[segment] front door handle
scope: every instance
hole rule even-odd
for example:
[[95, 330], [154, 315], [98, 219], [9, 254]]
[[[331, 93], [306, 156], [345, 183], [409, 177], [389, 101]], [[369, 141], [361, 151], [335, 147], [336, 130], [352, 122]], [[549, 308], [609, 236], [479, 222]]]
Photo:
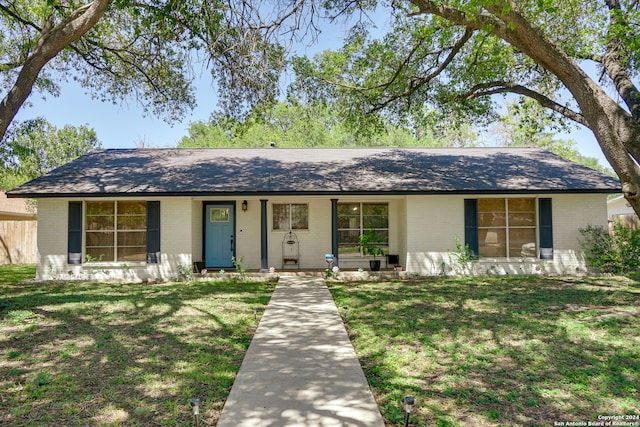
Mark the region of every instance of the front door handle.
[[230, 238], [230, 251], [233, 252], [234, 252], [234, 238], [233, 234]]

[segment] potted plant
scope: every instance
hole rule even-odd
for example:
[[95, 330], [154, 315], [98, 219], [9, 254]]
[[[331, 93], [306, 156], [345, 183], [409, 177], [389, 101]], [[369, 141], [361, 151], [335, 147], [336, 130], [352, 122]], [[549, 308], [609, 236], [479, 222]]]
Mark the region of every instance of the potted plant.
[[381, 262], [380, 260], [376, 259], [377, 255], [383, 256], [384, 252], [380, 246], [381, 240], [380, 236], [372, 230], [367, 230], [367, 232], [359, 235], [359, 244], [363, 251], [363, 254], [373, 256], [373, 260], [369, 261], [371, 271], [379, 271]]

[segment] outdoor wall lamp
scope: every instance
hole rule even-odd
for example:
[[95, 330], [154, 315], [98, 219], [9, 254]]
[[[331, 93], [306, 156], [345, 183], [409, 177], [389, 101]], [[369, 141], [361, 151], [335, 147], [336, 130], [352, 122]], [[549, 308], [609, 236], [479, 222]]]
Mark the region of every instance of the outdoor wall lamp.
[[246, 212], [248, 209], [248, 204], [247, 200], [244, 200], [241, 205], [242, 210]]
[[404, 408], [406, 413], [405, 416], [405, 427], [409, 426], [409, 419], [412, 408], [415, 403], [415, 401], [414, 397], [410, 396], [406, 396], [404, 399]]

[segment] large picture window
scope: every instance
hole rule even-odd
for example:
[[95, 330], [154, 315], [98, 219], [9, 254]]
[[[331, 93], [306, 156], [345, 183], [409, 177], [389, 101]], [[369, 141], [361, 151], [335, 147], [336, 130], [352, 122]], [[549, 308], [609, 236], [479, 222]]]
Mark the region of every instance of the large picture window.
[[91, 201], [86, 203], [85, 230], [85, 253], [87, 260], [106, 261], [145, 261], [147, 256], [147, 204], [143, 201]]
[[273, 204], [273, 230], [281, 231], [304, 230], [309, 230], [309, 208], [308, 204]]
[[387, 203], [338, 203], [338, 247], [340, 255], [362, 255], [359, 245], [359, 236], [370, 230], [374, 231], [381, 239], [380, 245], [384, 252], [388, 253], [389, 221]]
[[478, 199], [477, 206], [478, 253], [480, 257], [537, 257], [536, 230], [536, 198], [521, 198], [495, 199]]

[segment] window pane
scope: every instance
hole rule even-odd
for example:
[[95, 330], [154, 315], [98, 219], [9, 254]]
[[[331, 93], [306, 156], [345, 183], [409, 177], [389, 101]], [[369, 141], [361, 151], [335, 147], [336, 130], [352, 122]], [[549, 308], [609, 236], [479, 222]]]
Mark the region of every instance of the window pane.
[[273, 229], [278, 230], [289, 231], [290, 224], [289, 221], [289, 204], [273, 204]]
[[505, 208], [505, 203], [504, 199], [478, 199], [478, 227], [489, 227], [504, 226], [506, 225]]
[[379, 245], [385, 252], [388, 252], [388, 204], [384, 203], [338, 203], [338, 228], [339, 250], [340, 254], [360, 254], [361, 252], [358, 244], [360, 235], [368, 230], [373, 230], [382, 240]]
[[129, 201], [125, 202], [118, 202], [118, 215], [146, 215], [146, 202], [136, 201]]
[[118, 247], [118, 261], [146, 261], [146, 246], [144, 247]]
[[534, 227], [536, 222], [535, 213], [535, 199], [508, 199], [509, 213], [509, 226], [527, 226]]
[[349, 255], [360, 254], [359, 246], [347, 245], [339, 245], [339, 255]]
[[388, 228], [388, 217], [384, 216], [364, 216], [363, 219], [363, 229], [367, 229]]
[[479, 255], [486, 257], [506, 257], [506, 230], [503, 228], [491, 228], [487, 229], [478, 229], [479, 245]]
[[360, 204], [358, 203], [338, 203], [338, 215], [359, 215], [360, 211]]
[[494, 212], [490, 213], [478, 213], [478, 227], [493, 227], [506, 226], [506, 218], [504, 212]]
[[338, 204], [338, 228], [347, 229], [360, 229], [360, 203], [349, 203], [347, 204]]
[[118, 216], [118, 230], [142, 230], [146, 229], [146, 215], [144, 216]]
[[376, 228], [388, 228], [388, 204], [363, 204], [363, 229]]
[[86, 254], [88, 260], [107, 261], [114, 261], [114, 237], [116, 235], [112, 232], [86, 232]]
[[230, 210], [227, 208], [211, 208], [210, 211], [210, 222], [229, 222], [230, 218]]
[[376, 234], [380, 239], [378, 245], [383, 246], [389, 245], [388, 244], [388, 233], [389, 235], [388, 229], [379, 230], [378, 228], [378, 230], [374, 230]]
[[509, 227], [516, 226], [535, 226], [535, 212], [528, 213], [522, 212], [513, 212], [515, 213], [509, 212]]
[[359, 230], [338, 230], [338, 241], [339, 245], [343, 244], [348, 245], [358, 245], [359, 241], [359, 237], [360, 233]]
[[388, 216], [388, 204], [374, 204], [364, 203], [362, 207], [363, 215], [368, 216]]
[[114, 216], [86, 216], [86, 230], [114, 230]]
[[338, 230], [338, 238], [339, 254], [346, 255], [351, 254], [360, 254], [359, 241], [360, 230]]
[[524, 228], [520, 229], [509, 229], [509, 256], [515, 257], [530, 256], [537, 256], [537, 251], [535, 239], [535, 228]]
[[146, 232], [118, 232], [118, 246], [119, 250], [118, 252], [120, 255], [120, 246], [146, 246]]
[[86, 226], [86, 230], [113, 230], [115, 227], [114, 223], [115, 215], [115, 202], [86, 202], [87, 213], [85, 222]]
[[114, 261], [114, 247], [87, 247], [86, 250], [87, 260], [94, 260], [99, 262], [101, 261], [110, 262]]
[[528, 198], [526, 199], [508, 199], [509, 212], [535, 212], [535, 199]]
[[478, 212], [505, 212], [505, 199], [478, 199]]
[[86, 247], [95, 246], [114, 246], [114, 232], [86, 232]]
[[87, 216], [92, 215], [115, 215], [115, 202], [87, 202], [86, 204], [87, 212]]
[[292, 225], [292, 229], [300, 230], [304, 230], [308, 229], [308, 204], [291, 204], [291, 212], [292, 220], [291, 218]]

